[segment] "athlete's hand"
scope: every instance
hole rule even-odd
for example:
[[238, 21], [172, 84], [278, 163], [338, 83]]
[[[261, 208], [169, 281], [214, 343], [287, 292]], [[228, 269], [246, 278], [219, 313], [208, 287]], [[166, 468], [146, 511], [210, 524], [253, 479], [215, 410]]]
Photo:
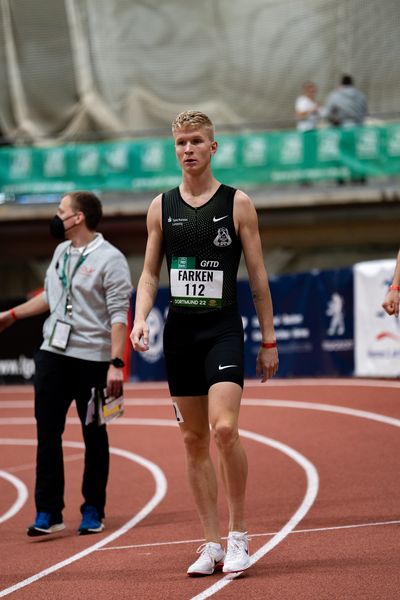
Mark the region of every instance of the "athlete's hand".
[[260, 347], [257, 358], [256, 363], [256, 375], [262, 377], [261, 382], [265, 382], [276, 374], [279, 364], [278, 353], [276, 348], [264, 348]]
[[390, 290], [386, 295], [382, 306], [388, 315], [395, 315], [397, 318], [399, 315], [399, 301], [400, 295], [397, 290]]
[[149, 328], [145, 320], [138, 320], [140, 321], [135, 321], [130, 335], [130, 339], [134, 350], [139, 352], [143, 352], [149, 350]]

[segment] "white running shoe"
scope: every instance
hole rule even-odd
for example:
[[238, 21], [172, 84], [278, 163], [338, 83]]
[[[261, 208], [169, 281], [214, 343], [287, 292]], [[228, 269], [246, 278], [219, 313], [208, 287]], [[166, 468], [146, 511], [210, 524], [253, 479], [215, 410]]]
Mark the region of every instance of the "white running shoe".
[[227, 550], [223, 568], [223, 573], [237, 573], [245, 570], [250, 566], [249, 545], [247, 536], [247, 532], [241, 532], [233, 531], [229, 533], [227, 545]]
[[197, 550], [200, 555], [198, 559], [188, 568], [187, 573], [190, 576], [194, 576], [209, 575], [213, 574], [215, 570], [221, 570], [223, 566], [223, 562], [225, 557], [225, 552], [222, 546], [219, 543], [209, 542], [201, 545]]

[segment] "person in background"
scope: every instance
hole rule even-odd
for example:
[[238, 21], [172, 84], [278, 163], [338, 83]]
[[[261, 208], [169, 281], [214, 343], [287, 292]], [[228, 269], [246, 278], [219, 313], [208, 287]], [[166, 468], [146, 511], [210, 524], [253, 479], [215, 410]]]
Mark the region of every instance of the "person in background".
[[388, 315], [393, 315], [398, 318], [399, 314], [399, 309], [400, 287], [400, 249], [397, 256], [395, 270], [392, 282], [386, 295], [383, 302], [382, 306]]
[[62, 513], [64, 506], [64, 472], [62, 439], [68, 410], [74, 398], [82, 426], [85, 454], [82, 490], [84, 501], [81, 507], [81, 520], [78, 531], [81, 535], [102, 532], [109, 466], [109, 450], [106, 426], [94, 422], [86, 424], [87, 411], [93, 388], [104, 387], [112, 397], [122, 393], [124, 363], [122, 359], [126, 340], [127, 321], [132, 286], [127, 261], [121, 252], [95, 231], [102, 216], [102, 207], [99, 199], [92, 192], [80, 191], [67, 194], [62, 198], [56, 215], [50, 223], [50, 231], [57, 240], [64, 240], [56, 248], [46, 274], [44, 292], [0, 314], [0, 331], [23, 319], [49, 311], [43, 330], [43, 342], [35, 358], [35, 413], [38, 440], [36, 470], [35, 501], [37, 513], [34, 521], [27, 531], [28, 536], [40, 536], [64, 530]]
[[[341, 78], [339, 87], [330, 93], [324, 106], [321, 111], [322, 117], [328, 121], [332, 126], [344, 128], [358, 126], [362, 125], [368, 112], [366, 96], [354, 86], [353, 78], [349, 75], [345, 74]], [[355, 184], [365, 184], [367, 181], [365, 174], [351, 169], [350, 181]], [[342, 177], [337, 180], [338, 185], [342, 185], [346, 182]]]
[[347, 127], [351, 126], [362, 125], [368, 112], [367, 101], [365, 95], [360, 91], [354, 87], [353, 77], [346, 74], [341, 77], [340, 86], [330, 93], [322, 110], [322, 115], [331, 125], [336, 126]]
[[295, 112], [297, 123], [297, 130], [304, 132], [309, 131], [317, 128], [320, 117], [320, 106], [317, 100], [317, 86], [312, 81], [308, 81], [303, 84], [303, 90], [301, 95], [297, 97], [295, 104]]
[[[247, 475], [247, 459], [238, 434], [238, 422], [244, 379], [244, 341], [242, 321], [238, 310], [236, 294], [237, 272], [242, 249], [245, 257], [251, 289], [260, 325], [262, 340], [256, 361], [263, 383], [277, 372], [278, 358], [274, 331], [272, 302], [264, 263], [255, 207], [247, 194], [216, 181], [211, 169], [211, 160], [217, 149], [213, 125], [208, 116], [198, 111], [185, 111], [177, 116], [172, 125], [176, 155], [182, 171], [182, 180], [179, 186], [155, 198], [149, 208], [147, 217], [148, 237], [143, 270], [138, 284], [134, 325], [131, 336], [134, 351], [143, 352], [149, 350], [149, 327], [146, 321], [156, 297], [161, 266], [165, 252], [170, 279], [170, 305], [164, 332], [164, 350], [169, 388], [186, 451], [188, 477], [203, 528], [205, 543], [198, 549], [199, 557], [186, 571], [190, 576], [209, 575], [220, 568], [225, 573], [240, 572], [251, 566], [245, 519], [245, 495]], [[210, 427], [218, 448], [229, 511], [229, 531], [226, 554], [221, 542], [217, 504], [217, 478], [210, 454]]]

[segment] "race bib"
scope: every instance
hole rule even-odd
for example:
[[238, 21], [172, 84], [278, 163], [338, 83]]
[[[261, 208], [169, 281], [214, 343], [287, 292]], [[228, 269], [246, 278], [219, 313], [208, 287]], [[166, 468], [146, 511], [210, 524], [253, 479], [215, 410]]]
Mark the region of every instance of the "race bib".
[[171, 267], [170, 278], [172, 305], [195, 308], [218, 308], [222, 306], [223, 274], [222, 270], [211, 268], [216, 264], [220, 264], [216, 261], [203, 261], [208, 267], [196, 268], [196, 257], [173, 257]]

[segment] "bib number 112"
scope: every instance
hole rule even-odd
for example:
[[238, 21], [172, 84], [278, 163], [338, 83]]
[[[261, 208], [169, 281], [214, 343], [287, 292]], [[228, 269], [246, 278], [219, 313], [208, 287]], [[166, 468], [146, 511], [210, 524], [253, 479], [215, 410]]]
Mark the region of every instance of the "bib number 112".
[[205, 285], [203, 284], [198, 284], [192, 283], [194, 284], [185, 284], [186, 294], [188, 296], [200, 297], [204, 297]]

